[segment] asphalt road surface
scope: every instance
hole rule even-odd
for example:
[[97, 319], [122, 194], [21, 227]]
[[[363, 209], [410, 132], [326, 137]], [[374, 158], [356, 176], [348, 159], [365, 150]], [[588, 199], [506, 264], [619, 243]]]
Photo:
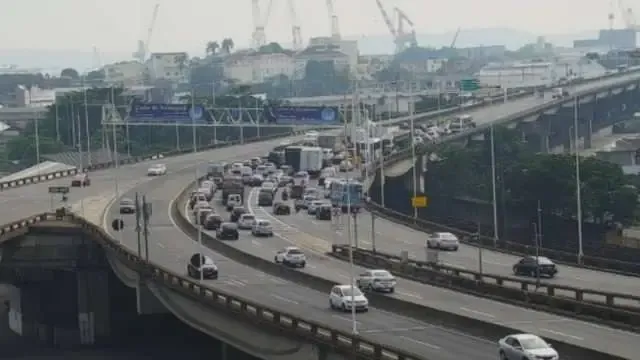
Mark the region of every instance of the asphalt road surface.
[[[329, 310], [328, 295], [262, 273], [249, 267], [231, 261], [205, 248], [204, 253], [212, 258], [218, 264], [220, 271], [220, 279], [204, 281], [211, 287], [259, 302], [274, 309], [295, 314], [307, 319], [317, 321], [347, 332], [351, 331], [351, 315]], [[373, 308], [367, 313], [359, 314], [357, 318], [359, 333], [369, 340], [398, 347], [429, 358], [446, 360], [463, 358], [486, 359], [494, 359], [496, 355], [496, 347], [494, 341], [478, 338], [432, 324], [422, 322]], [[182, 233], [173, 223], [169, 215], [169, 210], [172, 200], [168, 194], [177, 195], [193, 178], [188, 173], [183, 176], [167, 177], [134, 189], [123, 195], [131, 197], [136, 190], [144, 192], [153, 205], [154, 213], [151, 219], [150, 232], [149, 258], [152, 263], [156, 263], [178, 274], [186, 274], [187, 261], [192, 254], [200, 251], [198, 244]], [[137, 249], [137, 237], [131, 226], [124, 231], [112, 235], [133, 250]], [[111, 218], [119, 216], [117, 204], [110, 209], [108, 214]], [[107, 215], [105, 222], [111, 220]]]
[[[523, 332], [537, 333], [546, 337], [627, 357], [635, 353], [636, 344], [640, 339], [640, 335], [542, 312], [534, 311], [415, 282], [399, 279], [395, 294], [388, 295], [404, 300], [439, 309], [509, 326]], [[270, 207], [259, 207], [256, 203], [257, 188], [248, 192], [247, 206], [257, 217], [266, 219], [272, 222], [276, 236], [270, 238], [252, 237], [249, 231], [242, 231], [240, 241], [228, 241], [229, 244], [243, 251], [272, 261], [276, 252], [287, 246], [298, 246], [306, 252], [308, 257], [307, 268], [299, 270], [332, 280], [339, 283], [350, 284], [350, 269], [349, 264], [323, 255], [331, 245], [331, 235], [315, 234], [304, 231], [304, 227], [298, 228], [288, 224], [294, 223], [298, 225], [304, 223], [311, 227], [326, 227], [331, 229], [331, 222], [316, 220], [302, 211], [298, 214], [287, 216], [274, 216]], [[212, 204], [218, 213], [228, 216], [226, 210], [222, 207], [218, 198], [214, 197]], [[355, 266], [355, 275], [360, 273], [365, 269]], [[498, 339], [487, 339], [493, 342]], [[188, 183], [187, 178], [182, 183]]]

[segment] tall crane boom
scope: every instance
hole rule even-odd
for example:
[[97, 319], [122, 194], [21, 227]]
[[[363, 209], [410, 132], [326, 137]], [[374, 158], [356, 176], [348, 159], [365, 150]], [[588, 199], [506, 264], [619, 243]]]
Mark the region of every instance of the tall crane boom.
[[[396, 51], [400, 52], [406, 49], [407, 45], [411, 47], [417, 47], [417, 41], [414, 28], [414, 24], [410, 18], [399, 8], [395, 7], [394, 10], [397, 17], [396, 45]], [[409, 32], [405, 31], [405, 24], [411, 27], [411, 29]]]
[[396, 37], [397, 33], [393, 23], [390, 17], [386, 11], [380, 0], [376, 0], [376, 3], [379, 10], [392, 36]]
[[153, 10], [151, 19], [150, 24], [147, 30], [147, 35], [145, 40], [138, 40], [138, 47], [137, 51], [133, 54], [134, 58], [143, 63], [146, 59], [149, 52], [149, 46], [155, 26], [156, 21], [158, 14], [160, 4], [156, 3]]
[[291, 32], [292, 30], [293, 50], [301, 50], [303, 45], [302, 42], [301, 29], [298, 20], [295, 7], [294, 0], [288, 0], [288, 4], [292, 25]]
[[330, 30], [331, 36], [333, 40], [340, 40], [341, 36], [339, 28], [339, 21], [336, 13], [335, 12], [333, 4], [333, 0], [326, 0], [326, 5], [328, 13], [330, 26]]
[[259, 0], [252, 0], [252, 16], [253, 20], [254, 30], [252, 34], [252, 41], [253, 45], [256, 49], [266, 44], [266, 34], [265, 30], [271, 11], [273, 0], [269, 0], [266, 11], [264, 15], [261, 13]]

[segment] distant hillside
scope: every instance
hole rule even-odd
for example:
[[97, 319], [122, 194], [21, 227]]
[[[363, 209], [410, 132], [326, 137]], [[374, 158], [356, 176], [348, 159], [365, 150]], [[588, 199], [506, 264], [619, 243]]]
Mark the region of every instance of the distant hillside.
[[[63, 50], [0, 49], [0, 64], [17, 64], [22, 67], [34, 68], [42, 68], [46, 72], [57, 73], [65, 67], [72, 67], [81, 71], [95, 67], [93, 52], [89, 51]], [[514, 50], [528, 43], [536, 42], [537, 35], [529, 32], [506, 28], [487, 28], [485, 29], [466, 29], [461, 31], [456, 42], [456, 47], [463, 47], [485, 45], [504, 45], [508, 48]], [[363, 37], [346, 37], [358, 41], [361, 54], [374, 54], [393, 53], [394, 47], [391, 35], [378, 35], [374, 34]], [[423, 46], [431, 46], [436, 47], [449, 46], [454, 36], [454, 32], [447, 32], [443, 33], [421, 33], [417, 35], [419, 44]], [[590, 31], [573, 34], [556, 34], [546, 35], [547, 41], [560, 46], [571, 46], [574, 39], [580, 39], [591, 38], [597, 36], [597, 31]], [[101, 60], [104, 64], [131, 59], [131, 53], [115, 53], [101, 52]], [[202, 49], [188, 49], [192, 55], [202, 56]], [[287, 48], [288, 43], [281, 44]]]
[[[531, 43], [536, 41], [538, 35], [524, 31], [506, 28], [488, 28], [484, 29], [466, 29], [461, 31], [456, 42], [456, 47], [468, 47], [484, 45], [505, 45], [509, 50], [514, 50], [526, 44]], [[367, 37], [355, 38], [350, 39], [358, 40], [361, 53], [366, 54], [375, 54], [390, 53], [394, 51], [393, 38], [389, 35], [368, 35]], [[450, 46], [454, 36], [454, 32], [447, 32], [443, 33], [421, 33], [417, 34], [417, 38], [419, 44], [426, 47], [430, 46], [438, 48], [444, 46]], [[572, 41], [576, 39], [584, 39], [597, 36], [597, 31], [591, 31], [582, 33], [568, 34], [555, 34], [545, 35], [546, 41], [558, 46], [572, 46]]]

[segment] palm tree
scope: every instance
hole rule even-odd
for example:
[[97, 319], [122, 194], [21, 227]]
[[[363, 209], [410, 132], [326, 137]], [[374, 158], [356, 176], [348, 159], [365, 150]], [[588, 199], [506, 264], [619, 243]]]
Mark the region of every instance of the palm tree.
[[215, 54], [220, 47], [219, 43], [216, 41], [209, 41], [206, 46], [206, 53], [207, 55], [211, 55]]
[[229, 54], [234, 47], [234, 41], [230, 38], [227, 38], [223, 39], [221, 47], [225, 53]]

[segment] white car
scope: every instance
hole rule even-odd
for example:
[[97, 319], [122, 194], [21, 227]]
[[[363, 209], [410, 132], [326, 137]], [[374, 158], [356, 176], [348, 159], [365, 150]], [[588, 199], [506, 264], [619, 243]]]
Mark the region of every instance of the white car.
[[252, 229], [256, 220], [255, 215], [251, 214], [242, 214], [239, 219], [238, 221], [238, 225], [239, 229], [248, 230], [248, 229]]
[[207, 256], [200, 254], [194, 254], [190, 259], [187, 265], [187, 272], [189, 276], [193, 278], [214, 279], [218, 279], [218, 268], [212, 259]]
[[359, 288], [371, 291], [376, 291], [393, 293], [395, 289], [396, 281], [393, 275], [386, 270], [367, 270], [361, 274], [357, 280], [357, 284]]
[[267, 220], [261, 219], [257, 219], [253, 222], [251, 230], [253, 236], [273, 236], [273, 229], [271, 223]]
[[276, 192], [278, 188], [277, 187], [275, 183], [268, 181], [264, 181], [261, 186], [261, 190], [267, 190], [272, 192], [272, 193]]
[[499, 354], [501, 360], [539, 360], [559, 360], [559, 353], [549, 344], [537, 335], [529, 334], [513, 334], [498, 340]]
[[348, 285], [335, 285], [330, 292], [329, 301], [331, 309], [338, 309], [344, 311], [350, 311], [354, 306], [356, 311], [368, 311], [368, 300], [359, 288]]
[[286, 248], [277, 252], [274, 258], [274, 262], [279, 263], [290, 266], [298, 267], [303, 268], [306, 266], [306, 257], [304, 253], [300, 249], [296, 247], [286, 247]]
[[157, 165], [152, 165], [148, 170], [147, 172], [148, 176], [157, 176], [164, 175], [168, 172], [167, 171], [166, 165], [162, 164], [155, 164]]
[[315, 201], [311, 201], [307, 207], [307, 213], [310, 215], [315, 215], [319, 207], [326, 203], [325, 202], [320, 200], [313, 200]]
[[211, 209], [211, 206], [208, 202], [204, 201], [200, 201], [196, 203], [193, 208], [193, 216], [196, 217], [202, 209]]
[[456, 235], [449, 232], [435, 232], [437, 233], [429, 234], [425, 244], [427, 248], [433, 249], [448, 250], [457, 251], [459, 247], [459, 240]]

